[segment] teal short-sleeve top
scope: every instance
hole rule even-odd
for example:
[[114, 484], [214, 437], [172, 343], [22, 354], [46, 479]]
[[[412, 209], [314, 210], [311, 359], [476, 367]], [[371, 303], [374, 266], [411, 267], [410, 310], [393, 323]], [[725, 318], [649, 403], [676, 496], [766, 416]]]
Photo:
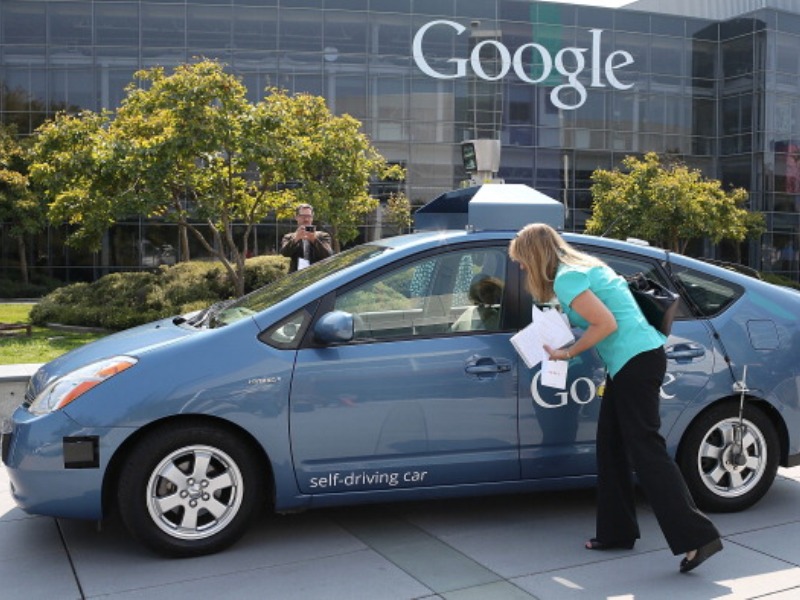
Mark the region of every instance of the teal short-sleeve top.
[[586, 290], [592, 291], [614, 316], [617, 323], [617, 330], [596, 344], [596, 348], [600, 356], [605, 363], [609, 374], [612, 378], [629, 360], [638, 354], [660, 347], [666, 342], [666, 337], [647, 322], [631, 293], [625, 279], [606, 266], [572, 266], [560, 264], [554, 282], [554, 290], [563, 310], [573, 326], [586, 328], [589, 324], [570, 307], [576, 297]]

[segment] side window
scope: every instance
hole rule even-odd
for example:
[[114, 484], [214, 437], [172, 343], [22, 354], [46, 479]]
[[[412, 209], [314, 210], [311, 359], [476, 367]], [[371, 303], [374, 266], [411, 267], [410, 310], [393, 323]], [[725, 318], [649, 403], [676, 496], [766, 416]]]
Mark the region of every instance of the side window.
[[704, 317], [712, 317], [720, 313], [743, 294], [744, 290], [738, 285], [722, 279], [684, 267], [675, 266], [672, 273], [681, 283], [686, 293], [690, 296], [693, 303]]
[[[641, 272], [647, 277], [656, 281], [667, 287], [672, 288], [673, 286], [666, 280], [653, 262], [637, 257], [629, 255], [622, 255], [602, 252], [595, 248], [581, 248], [585, 251], [598, 257], [611, 267], [615, 272], [623, 276], [628, 276]], [[677, 318], [682, 318], [691, 316], [691, 312], [682, 298], [678, 308]]]
[[259, 338], [262, 342], [279, 349], [296, 349], [298, 346], [311, 320], [311, 310], [315, 309], [313, 304], [307, 308], [302, 309], [298, 311], [274, 325], [260, 334]]
[[668, 285], [668, 282], [664, 280], [653, 263], [629, 256], [623, 256], [612, 254], [606, 254], [595, 250], [587, 249], [590, 253], [596, 256], [602, 260], [607, 264], [617, 273], [624, 276], [632, 275], [641, 272], [648, 278], [655, 280], [664, 285]]
[[355, 337], [357, 341], [396, 339], [476, 331], [495, 331], [501, 328], [502, 300], [506, 277], [506, 248], [485, 248], [483, 249], [454, 251], [410, 263], [368, 281], [337, 296], [334, 309], [350, 312], [355, 318]]

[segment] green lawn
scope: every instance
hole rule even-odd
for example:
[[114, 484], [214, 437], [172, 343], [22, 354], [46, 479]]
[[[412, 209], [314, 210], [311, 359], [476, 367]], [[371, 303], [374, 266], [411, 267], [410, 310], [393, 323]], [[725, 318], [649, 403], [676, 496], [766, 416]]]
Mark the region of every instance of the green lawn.
[[[79, 333], [67, 332], [41, 327], [33, 327], [31, 337], [27, 336], [24, 331], [20, 332], [0, 334], [0, 365], [47, 362], [70, 350], [102, 337], [103, 333]], [[0, 323], [27, 323], [29, 319], [29, 314], [33, 304], [0, 304]]]

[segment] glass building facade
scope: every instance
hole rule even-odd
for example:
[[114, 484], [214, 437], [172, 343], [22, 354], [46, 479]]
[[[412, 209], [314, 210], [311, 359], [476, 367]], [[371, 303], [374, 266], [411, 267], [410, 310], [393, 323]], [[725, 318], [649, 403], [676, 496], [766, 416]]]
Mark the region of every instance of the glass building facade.
[[[117, 109], [136, 70], [157, 66], [170, 68], [198, 57], [216, 58], [242, 79], [255, 103], [268, 85], [324, 96], [333, 113], [354, 115], [383, 156], [408, 168], [403, 190], [416, 206], [465, 181], [459, 144], [471, 138], [501, 139], [502, 155], [498, 176], [508, 183], [525, 183], [567, 204], [567, 230], [582, 231], [591, 209], [590, 176], [594, 170], [616, 168], [624, 156], [652, 151], [675, 154], [708, 176], [750, 191], [750, 209], [765, 213], [767, 229], [761, 239], [736, 246], [702, 244], [691, 252], [739, 262], [797, 279], [800, 215], [800, 9], [763, 8], [719, 19], [678, 16], [628, 7], [613, 9], [520, 0], [77, 0], [52, 1], [0, 0], [0, 120], [26, 134], [59, 111]], [[146, 268], [175, 259], [168, 249], [178, 247], [176, 226], [164, 221], [139, 219], [114, 226], [101, 253], [89, 254], [64, 247], [64, 231], [55, 227], [28, 243], [29, 264], [67, 281], [88, 280], [114, 269]], [[5, 223], [0, 228], [0, 277], [15, 277], [20, 255]], [[256, 241], [259, 253], [268, 253], [291, 224], [271, 221], [259, 226]], [[378, 217], [365, 222], [363, 240], [384, 234]]]

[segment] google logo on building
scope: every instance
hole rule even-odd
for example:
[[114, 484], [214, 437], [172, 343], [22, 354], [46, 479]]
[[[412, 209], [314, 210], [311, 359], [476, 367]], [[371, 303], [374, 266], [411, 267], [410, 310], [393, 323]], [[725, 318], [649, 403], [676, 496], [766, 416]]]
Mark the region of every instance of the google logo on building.
[[[512, 69], [520, 80], [534, 85], [546, 81], [554, 70], [567, 79], [565, 83], [555, 86], [550, 93], [551, 102], [560, 109], [573, 110], [583, 105], [587, 97], [586, 87], [578, 78], [585, 70], [587, 61], [585, 53], [589, 52], [589, 60], [591, 71], [590, 88], [606, 88], [606, 82], [612, 87], [619, 90], [628, 90], [634, 85], [622, 83], [617, 76], [617, 71], [633, 63], [634, 59], [629, 52], [622, 50], [613, 51], [603, 59], [601, 48], [603, 29], [591, 29], [591, 48], [569, 47], [562, 48], [553, 57], [547, 48], [535, 42], [523, 44], [512, 53], [501, 41], [490, 39], [484, 40], [475, 45], [468, 58], [450, 58], [445, 61], [456, 65], [454, 70], [444, 73], [434, 70], [425, 58], [423, 48], [425, 34], [433, 27], [450, 27], [458, 36], [466, 30], [465, 26], [449, 20], [436, 20], [423, 25], [416, 33], [413, 40], [413, 59], [420, 70], [428, 76], [438, 79], [458, 79], [466, 76], [468, 62], [475, 76], [486, 81], [496, 81], [504, 78]], [[497, 73], [488, 74], [481, 63], [481, 51], [487, 47], [494, 48], [500, 60], [500, 67]], [[570, 104], [561, 100], [562, 91], [573, 89], [577, 94], [577, 101]], [[542, 71], [534, 78], [529, 70], [534, 63], [534, 53], [538, 55], [540, 64], [536, 68]], [[529, 54], [531, 61], [524, 61]], [[572, 59], [565, 61], [566, 56]]]

